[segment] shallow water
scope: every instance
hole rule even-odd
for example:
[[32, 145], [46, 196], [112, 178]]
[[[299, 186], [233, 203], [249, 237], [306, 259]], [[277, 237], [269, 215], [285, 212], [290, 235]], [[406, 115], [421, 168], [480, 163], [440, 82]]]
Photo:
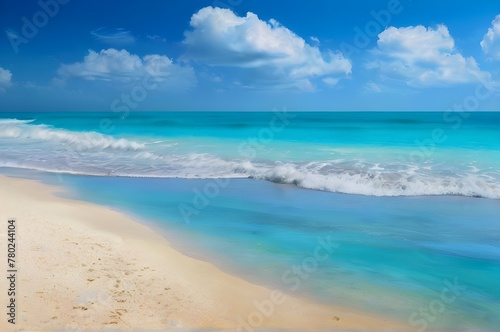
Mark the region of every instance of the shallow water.
[[[477, 327], [491, 328], [500, 325], [500, 287], [497, 280], [500, 273], [500, 202], [477, 198], [442, 196], [408, 197], [375, 197], [306, 190], [293, 186], [246, 179], [232, 179], [220, 188], [218, 195], [206, 198], [206, 204], [196, 209], [193, 199], [206, 188], [214, 184], [216, 180], [124, 178], [38, 174], [45, 182], [62, 185], [73, 190], [72, 197], [110, 206], [148, 222], [161, 231], [177, 249], [192, 256], [209, 261], [229, 272], [258, 283], [290, 293], [313, 298], [329, 303], [387, 315], [408, 322], [409, 326], [421, 327], [425, 323], [432, 327], [458, 328]], [[198, 212], [186, 219], [182, 207], [191, 207]], [[427, 310], [428, 316], [420, 314], [421, 309]], [[441, 300], [443, 290], [448, 301]], [[324, 248], [315, 256], [318, 247]]]

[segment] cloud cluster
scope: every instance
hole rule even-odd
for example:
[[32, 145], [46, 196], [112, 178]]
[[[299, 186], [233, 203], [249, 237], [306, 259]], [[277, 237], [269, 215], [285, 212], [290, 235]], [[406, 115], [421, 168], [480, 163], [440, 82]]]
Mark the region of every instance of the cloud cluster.
[[1, 66], [0, 68], [0, 92], [5, 92], [5, 90], [11, 86], [12, 86], [11, 80], [12, 76], [12, 74], [9, 70], [3, 69]]
[[466, 58], [456, 50], [454, 41], [445, 25], [438, 25], [434, 30], [420, 25], [400, 28], [389, 27], [378, 35], [377, 47], [374, 53], [378, 59], [369, 63], [366, 68], [377, 68], [385, 77], [404, 80], [409, 86], [420, 87], [445, 86], [457, 84], [471, 83], [489, 79], [489, 73], [481, 71], [475, 60], [471, 57]]
[[318, 47], [309, 45], [306, 41], [287, 28], [272, 19], [268, 22], [262, 21], [254, 13], [248, 12], [245, 17], [240, 17], [228, 9], [205, 7], [193, 15], [190, 22], [191, 30], [185, 32], [184, 44], [187, 48], [185, 58], [195, 60], [213, 66], [220, 66], [246, 69], [246, 75], [254, 80], [267, 81], [281, 86], [286, 85], [291, 85], [308, 89], [312, 87], [311, 79], [315, 78], [332, 77], [329, 82], [351, 73], [352, 65], [341, 53], [330, 51], [322, 53]]
[[492, 22], [492, 26], [488, 30], [480, 44], [485, 54], [490, 56], [496, 60], [500, 60], [500, 15], [497, 15]]
[[[197, 69], [202, 88], [208, 87], [220, 91], [230, 88], [273, 89], [281, 90], [291, 88], [306, 91], [314, 91], [317, 85], [335, 88], [342, 79], [350, 76], [353, 64], [340, 52], [320, 48], [320, 40], [313, 35], [304, 39], [273, 19], [265, 22], [252, 12], [240, 17], [228, 8], [205, 7], [193, 14], [183, 40], [184, 52], [178, 62], [162, 54], [137, 55], [121, 48], [135, 43], [136, 39], [131, 32], [122, 28], [114, 29], [100, 28], [90, 32], [96, 40], [111, 45], [99, 51], [90, 50], [80, 61], [61, 65], [53, 82], [62, 86], [72, 81], [91, 86], [95, 89], [114, 87], [119, 83], [132, 85], [150, 76], [169, 87], [188, 88], [196, 85], [197, 77], [192, 66]], [[369, 69], [360, 85], [365, 92], [384, 93], [393, 91], [393, 85], [405, 85], [416, 88], [425, 88], [491, 81], [491, 74], [480, 69], [474, 58], [462, 55], [445, 25], [431, 27], [420, 26], [388, 27], [378, 35], [376, 48], [363, 54], [370, 60], [364, 66]], [[500, 15], [496, 15], [480, 44], [484, 53], [491, 59], [500, 60]], [[12, 86], [12, 72], [0, 67], [0, 93]], [[165, 43], [165, 38], [157, 35], [147, 34], [146, 40]], [[29, 81], [24, 83], [17, 82], [16, 86], [31, 88], [37, 85]], [[7, 30], [8, 38], [12, 37], [14, 32]], [[112, 82], [116, 84], [102, 83], [97, 82]]]
[[92, 81], [96, 80], [129, 82], [139, 80], [149, 75], [153, 77], [159, 82], [171, 81], [176, 83], [192, 85], [196, 81], [193, 69], [191, 67], [174, 64], [172, 60], [166, 56], [157, 54], [147, 55], [142, 58], [125, 50], [119, 50], [112, 48], [102, 50], [98, 53], [90, 49], [82, 62], [78, 62], [71, 64], [64, 64], [59, 68], [58, 73], [60, 79], [67, 80], [71, 78], [80, 78]]

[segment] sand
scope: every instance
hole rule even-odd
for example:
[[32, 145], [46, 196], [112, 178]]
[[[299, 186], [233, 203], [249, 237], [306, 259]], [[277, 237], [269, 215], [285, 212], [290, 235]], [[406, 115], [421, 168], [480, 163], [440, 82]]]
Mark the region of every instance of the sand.
[[[35, 181], [0, 176], [0, 267], [6, 272], [7, 238], [7, 220], [15, 217], [17, 225], [17, 268], [16, 325], [8, 324], [6, 313], [1, 312], [0, 331], [29, 330], [64, 330], [68, 331], [113, 329], [162, 330], [180, 327], [249, 331], [265, 328], [304, 329], [380, 329], [409, 330], [410, 326], [389, 319], [322, 304], [290, 295], [284, 295], [228, 274], [209, 263], [188, 257], [173, 249], [165, 239], [157, 232], [125, 215], [104, 207], [54, 196], [65, 189], [49, 186]], [[0, 278], [0, 304], [4, 312], [8, 303], [6, 278]]]

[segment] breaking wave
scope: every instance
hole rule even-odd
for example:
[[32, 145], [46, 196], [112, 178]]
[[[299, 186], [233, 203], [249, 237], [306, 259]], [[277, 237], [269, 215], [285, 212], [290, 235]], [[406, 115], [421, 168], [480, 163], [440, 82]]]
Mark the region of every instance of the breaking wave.
[[94, 150], [114, 149], [121, 150], [131, 150], [135, 151], [144, 148], [144, 145], [136, 142], [127, 141], [126, 139], [115, 139], [111, 137], [94, 132], [77, 132], [61, 129], [53, 129], [45, 125], [30, 125], [31, 120], [22, 120], [9, 119], [5, 120], [0, 120], [0, 139], [14, 139], [39, 141], [44, 142], [52, 142], [57, 145], [69, 146], [77, 151]]
[[379, 163], [375, 164], [361, 159], [351, 160], [332, 160], [312, 162], [296, 162], [284, 163], [266, 160], [250, 161], [238, 156], [234, 158], [222, 158], [213, 154], [199, 153], [179, 153], [171, 141], [148, 140], [144, 138], [119, 138], [94, 132], [80, 132], [34, 124], [30, 121], [8, 119], [0, 121], [0, 167], [8, 167], [38, 170], [50, 172], [102, 176], [110, 176], [178, 178], [252, 178], [311, 189], [342, 193], [381, 196], [454, 195], [481, 197], [496, 199], [500, 199], [500, 174], [496, 172], [484, 172], [472, 167], [452, 171], [414, 164], [397, 162]]

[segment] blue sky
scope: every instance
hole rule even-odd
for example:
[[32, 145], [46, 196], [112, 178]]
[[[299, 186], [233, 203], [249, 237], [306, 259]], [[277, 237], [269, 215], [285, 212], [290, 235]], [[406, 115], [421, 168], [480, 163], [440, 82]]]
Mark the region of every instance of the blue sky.
[[396, 0], [334, 1], [239, 0], [191, 1], [90, 1], [46, 0], [25, 2], [2, 0], [0, 6], [0, 111], [66, 111], [177, 110], [267, 110], [286, 108], [290, 110], [399, 110], [498, 109], [500, 101], [500, 3], [489, 0], [463, 1]]

